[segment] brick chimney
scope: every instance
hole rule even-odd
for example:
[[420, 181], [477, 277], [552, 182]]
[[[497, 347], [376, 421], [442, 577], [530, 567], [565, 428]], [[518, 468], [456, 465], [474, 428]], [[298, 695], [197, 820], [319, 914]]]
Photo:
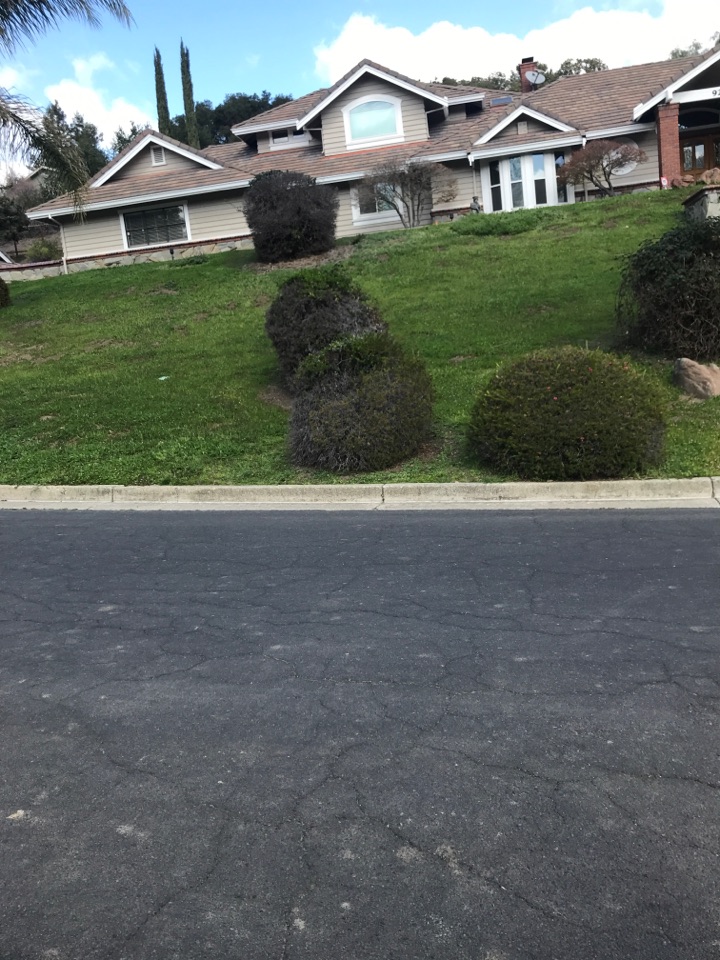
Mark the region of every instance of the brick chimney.
[[537, 71], [537, 63], [533, 57], [522, 58], [522, 62], [517, 67], [520, 77], [521, 92], [523, 94], [532, 92], [534, 88], [532, 83], [528, 82], [527, 75], [528, 71]]

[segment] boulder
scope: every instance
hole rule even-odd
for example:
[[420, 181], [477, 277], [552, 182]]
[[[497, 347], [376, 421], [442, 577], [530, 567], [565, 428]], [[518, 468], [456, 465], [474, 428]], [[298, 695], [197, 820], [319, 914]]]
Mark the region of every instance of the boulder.
[[720, 395], [720, 368], [715, 364], [704, 365], [687, 358], [680, 358], [674, 363], [673, 374], [673, 379], [676, 385], [687, 394], [698, 399], [704, 400]]
[[707, 185], [720, 183], [720, 168], [716, 167], [705, 171], [698, 177], [698, 182], [701, 182]]

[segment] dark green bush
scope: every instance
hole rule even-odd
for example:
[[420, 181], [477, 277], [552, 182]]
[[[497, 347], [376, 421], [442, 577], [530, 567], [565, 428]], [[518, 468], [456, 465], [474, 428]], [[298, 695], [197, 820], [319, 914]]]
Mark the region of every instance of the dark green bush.
[[414, 454], [427, 437], [431, 426], [433, 392], [430, 378], [422, 362], [404, 355], [400, 347], [386, 334], [370, 334], [333, 343], [318, 356], [307, 358], [299, 372], [299, 379], [305, 388], [295, 400], [290, 422], [290, 453], [295, 465], [343, 473], [379, 470], [392, 466]]
[[314, 178], [302, 173], [273, 170], [257, 175], [250, 184], [244, 201], [244, 212], [253, 236], [253, 241], [258, 259], [270, 263], [297, 258], [327, 251], [333, 248], [335, 241], [335, 225], [339, 200], [336, 188], [329, 185], [317, 184]]
[[300, 362], [308, 355], [322, 349], [335, 340], [345, 336], [372, 331], [382, 331], [387, 328], [362, 290], [354, 284], [346, 270], [341, 265], [302, 270], [284, 283], [277, 297], [267, 312], [266, 331], [277, 353], [283, 377], [289, 386]]
[[626, 259], [617, 304], [617, 315], [620, 337], [624, 343], [670, 358], [687, 357], [701, 362], [720, 358], [720, 218], [710, 218], [702, 222], [688, 221], [666, 233], [656, 241], [648, 241]]
[[0, 308], [3, 308], [9, 306], [11, 302], [9, 287], [5, 280], [2, 278], [0, 278]]
[[495, 467], [499, 472], [515, 474], [527, 480], [589, 480], [627, 477], [661, 461], [665, 429], [665, 402], [661, 389], [624, 359], [600, 352], [567, 347], [533, 353], [501, 368], [481, 392], [472, 412], [467, 441], [472, 456]]

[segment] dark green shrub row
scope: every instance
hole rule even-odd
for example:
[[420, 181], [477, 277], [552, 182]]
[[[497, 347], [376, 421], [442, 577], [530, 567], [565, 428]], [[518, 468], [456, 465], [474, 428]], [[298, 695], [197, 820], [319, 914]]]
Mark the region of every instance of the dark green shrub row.
[[500, 471], [531, 480], [586, 480], [628, 477], [661, 461], [665, 429], [665, 402], [661, 391], [627, 361], [599, 351], [567, 347], [530, 354], [500, 369], [481, 392], [471, 416], [468, 438], [471, 455]]
[[384, 469], [412, 456], [427, 437], [431, 425], [433, 394], [432, 383], [423, 363], [404, 354], [399, 344], [386, 333], [369, 333], [335, 342], [319, 353], [308, 357], [301, 366], [297, 378], [302, 389], [294, 403], [291, 417], [289, 441], [292, 461], [296, 465], [346, 473]]
[[300, 271], [284, 283], [277, 297], [268, 310], [266, 318], [266, 331], [276, 351], [284, 381], [289, 388], [293, 389], [292, 379], [301, 361], [310, 354], [323, 348], [333, 341], [344, 336], [370, 331], [381, 331], [387, 329], [376, 309], [341, 265]]
[[337, 190], [332, 186], [319, 184], [307, 174], [272, 169], [255, 177], [248, 188], [244, 204], [245, 217], [252, 232], [255, 250], [259, 261], [271, 263], [324, 252], [333, 248], [335, 241], [335, 225], [339, 200]]
[[687, 357], [701, 362], [720, 358], [720, 218], [710, 218], [702, 222], [688, 221], [654, 241], [648, 241], [626, 259], [617, 304], [617, 317], [621, 339], [629, 345], [670, 358]]
[[2, 278], [0, 278], [0, 308], [4, 308], [10, 305], [11, 301], [9, 287], [5, 280]]

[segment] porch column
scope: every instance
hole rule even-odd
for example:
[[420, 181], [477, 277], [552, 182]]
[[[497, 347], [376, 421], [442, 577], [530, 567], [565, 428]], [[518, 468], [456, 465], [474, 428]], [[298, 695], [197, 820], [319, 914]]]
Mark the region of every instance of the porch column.
[[681, 181], [683, 174], [680, 153], [679, 122], [679, 103], [666, 103], [658, 106], [657, 111], [657, 132], [659, 163], [659, 176], [667, 179], [668, 185], [673, 185], [673, 181]]

